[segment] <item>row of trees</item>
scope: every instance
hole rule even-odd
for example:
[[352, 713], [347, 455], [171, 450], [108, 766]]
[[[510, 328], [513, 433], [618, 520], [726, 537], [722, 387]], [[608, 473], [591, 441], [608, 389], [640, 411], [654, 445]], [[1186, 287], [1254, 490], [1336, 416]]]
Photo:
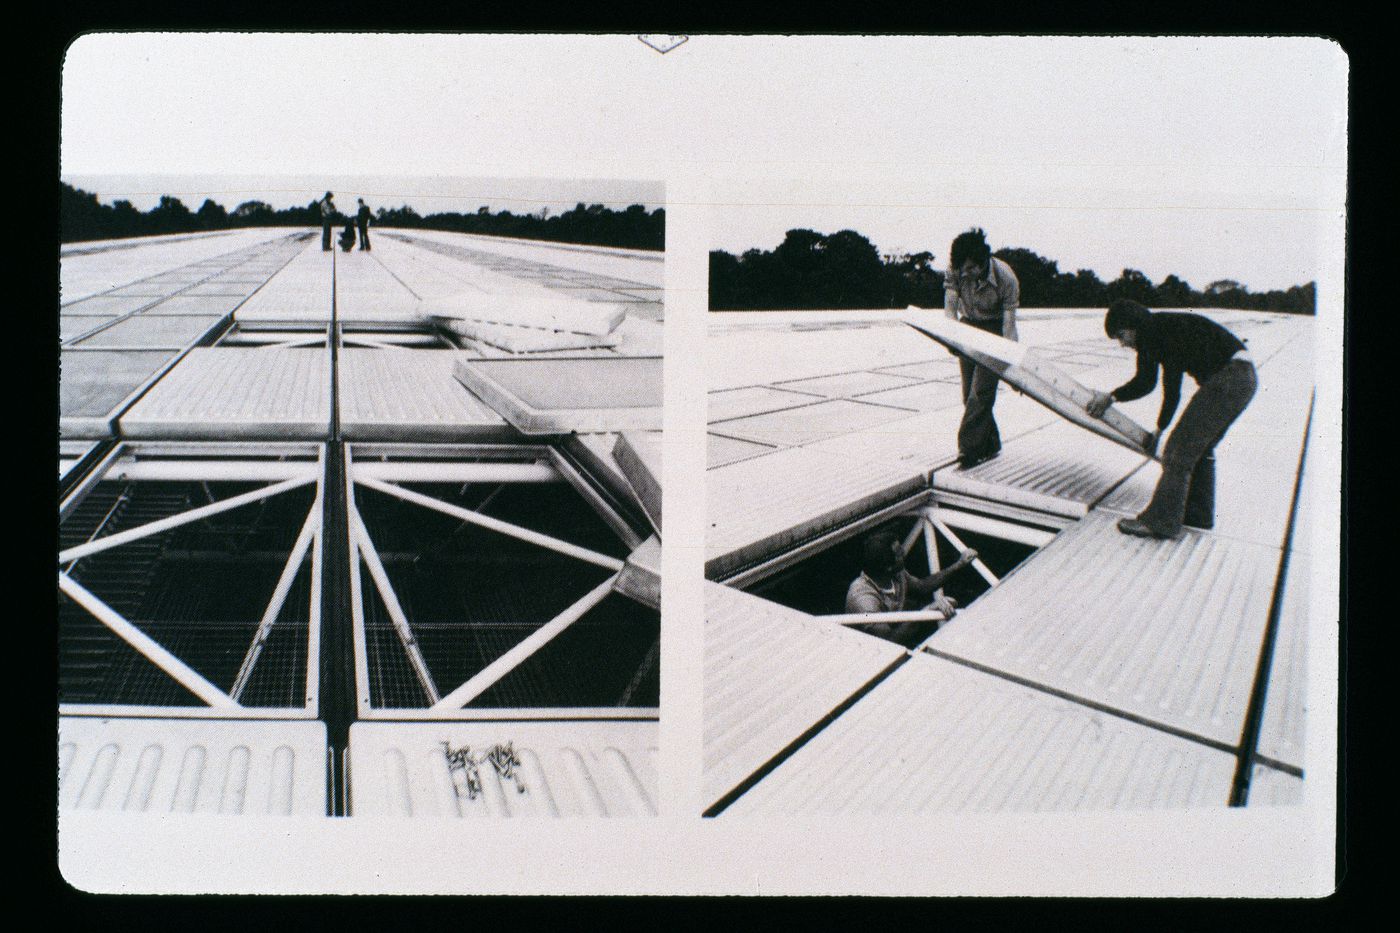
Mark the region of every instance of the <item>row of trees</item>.
[[[150, 211], [140, 212], [128, 200], [118, 200], [109, 205], [100, 203], [96, 195], [61, 182], [60, 197], [60, 236], [64, 243], [91, 240], [256, 227], [320, 227], [319, 201], [313, 200], [304, 206], [276, 209], [263, 201], [247, 200], [230, 210], [208, 198], [193, 212], [176, 197], [165, 195]], [[407, 206], [376, 210], [375, 225], [386, 227], [433, 229], [629, 248], [664, 250], [665, 209], [648, 210], [638, 203], [618, 212], [601, 204], [579, 204], [571, 210], [551, 216], [546, 207], [536, 214], [493, 213], [484, 205], [472, 214], [438, 213], [422, 216]]]
[[[944, 277], [930, 252], [883, 256], [866, 237], [850, 229], [827, 235], [806, 229], [793, 229], [773, 251], [750, 249], [738, 257], [722, 250], [710, 252], [710, 309], [715, 310], [839, 309], [922, 307], [942, 307]], [[1120, 298], [1131, 298], [1151, 307], [1218, 307], [1315, 314], [1315, 282], [1256, 294], [1234, 280], [1219, 280], [1199, 291], [1174, 274], [1155, 284], [1141, 271], [1125, 268], [1117, 279], [1105, 283], [1090, 269], [1061, 273], [1056, 262], [1025, 248], [1006, 248], [994, 252], [1018, 274], [1022, 307], [1103, 307]]]

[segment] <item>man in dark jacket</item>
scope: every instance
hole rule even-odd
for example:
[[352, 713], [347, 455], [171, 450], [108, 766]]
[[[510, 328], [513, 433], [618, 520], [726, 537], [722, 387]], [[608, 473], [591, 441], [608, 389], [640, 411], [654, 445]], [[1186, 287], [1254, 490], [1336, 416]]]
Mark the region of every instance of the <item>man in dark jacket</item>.
[[319, 203], [319, 207], [322, 226], [322, 251], [332, 251], [331, 238], [331, 228], [336, 212], [332, 192], [327, 191]]
[[1203, 529], [1214, 526], [1214, 448], [1252, 398], [1257, 388], [1257, 374], [1242, 342], [1223, 327], [1202, 316], [1189, 313], [1153, 312], [1136, 302], [1124, 299], [1114, 302], [1105, 316], [1105, 332], [1126, 347], [1137, 350], [1137, 367], [1133, 379], [1109, 393], [1096, 393], [1087, 410], [1097, 418], [1115, 401], [1128, 401], [1144, 397], [1156, 387], [1159, 367], [1162, 372], [1163, 397], [1152, 445], [1169, 425], [1178, 406], [1183, 372], [1191, 375], [1199, 386], [1165, 445], [1161, 459], [1163, 471], [1148, 507], [1135, 518], [1119, 520], [1120, 531], [1140, 537], [1177, 538], [1184, 524]]
[[370, 250], [370, 243], [367, 229], [371, 218], [371, 212], [362, 198], [359, 198], [356, 218], [358, 229], [360, 249], [366, 251]]

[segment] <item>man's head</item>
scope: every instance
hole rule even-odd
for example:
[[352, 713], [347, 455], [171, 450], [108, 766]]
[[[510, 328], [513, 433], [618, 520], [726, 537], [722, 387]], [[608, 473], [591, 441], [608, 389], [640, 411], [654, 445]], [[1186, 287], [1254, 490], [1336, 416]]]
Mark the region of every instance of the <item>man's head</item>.
[[890, 531], [880, 531], [872, 534], [865, 539], [863, 549], [862, 570], [873, 579], [882, 580], [893, 578], [903, 567], [903, 558], [899, 540], [896, 534]]
[[362, 197], [357, 199], [357, 201], [360, 205], [364, 205], [364, 200]]
[[1111, 338], [1117, 340], [1125, 347], [1134, 349], [1138, 346], [1141, 333], [1145, 330], [1151, 320], [1151, 313], [1149, 309], [1137, 302], [1130, 299], [1119, 299], [1111, 304], [1106, 314], [1104, 324], [1105, 333]]
[[324, 196], [325, 199], [330, 199], [334, 196], [333, 195], [331, 191], [327, 191]]
[[953, 241], [950, 252], [950, 266], [955, 273], [968, 278], [979, 278], [986, 275], [990, 261], [991, 251], [985, 237], [985, 232], [980, 228], [974, 228], [957, 236]]

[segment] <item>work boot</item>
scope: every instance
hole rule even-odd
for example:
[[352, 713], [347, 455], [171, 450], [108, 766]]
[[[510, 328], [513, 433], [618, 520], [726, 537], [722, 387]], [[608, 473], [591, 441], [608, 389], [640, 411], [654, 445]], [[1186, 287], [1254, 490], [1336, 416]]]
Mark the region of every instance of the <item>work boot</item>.
[[1138, 537], [1174, 540], [1180, 535], [1167, 535], [1157, 532], [1145, 523], [1135, 518], [1122, 518], [1118, 523], [1118, 528], [1122, 533]]

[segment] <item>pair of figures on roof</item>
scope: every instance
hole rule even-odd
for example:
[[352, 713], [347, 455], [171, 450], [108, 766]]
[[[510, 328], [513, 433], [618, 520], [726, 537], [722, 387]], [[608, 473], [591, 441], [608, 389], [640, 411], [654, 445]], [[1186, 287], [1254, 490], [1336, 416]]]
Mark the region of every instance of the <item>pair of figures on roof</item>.
[[339, 244], [342, 250], [347, 252], [354, 249], [358, 238], [359, 248], [364, 251], [371, 250], [368, 229], [372, 214], [362, 197], [358, 199], [358, 208], [354, 217], [341, 217], [334, 203], [332, 191], [327, 191], [324, 196], [318, 203], [322, 227], [322, 251], [332, 251], [332, 226], [340, 220], [344, 220], [344, 226], [339, 237]]
[[[1243, 342], [1222, 326], [1200, 315], [1183, 312], [1153, 312], [1133, 300], [1121, 299], [1111, 304], [1104, 319], [1105, 334], [1138, 354], [1134, 377], [1110, 392], [1095, 391], [1085, 411], [1100, 419], [1113, 403], [1140, 399], [1156, 389], [1160, 369], [1163, 397], [1156, 428], [1149, 441], [1149, 452], [1155, 452], [1160, 435], [1169, 427], [1178, 407], [1183, 373], [1190, 374], [1199, 385], [1162, 449], [1162, 474], [1149, 504], [1138, 516], [1118, 522], [1121, 532], [1140, 537], [1177, 538], [1184, 525], [1209, 529], [1214, 523], [1215, 447], [1251, 400], [1257, 388], [1257, 373]], [[974, 228], [954, 238], [945, 283], [945, 311], [953, 319], [1014, 341], [1018, 339], [1016, 316], [1019, 305], [1019, 282], [1009, 264], [992, 255], [983, 230]], [[965, 358], [960, 360], [964, 414], [958, 431], [959, 468], [969, 470], [999, 455], [1002, 445], [993, 412], [998, 380], [996, 373]]]

